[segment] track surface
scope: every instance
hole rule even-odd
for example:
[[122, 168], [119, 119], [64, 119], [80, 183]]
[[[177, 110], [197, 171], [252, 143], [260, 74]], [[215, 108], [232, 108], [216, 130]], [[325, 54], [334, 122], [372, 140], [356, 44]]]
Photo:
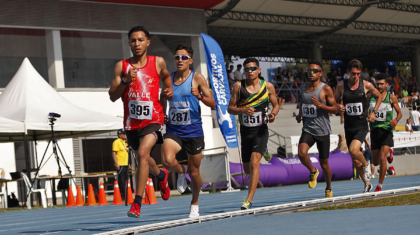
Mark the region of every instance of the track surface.
[[[154, 234], [181, 234], [195, 232], [206, 234], [225, 233], [232, 234], [239, 233], [252, 234], [279, 230], [283, 233], [306, 234], [311, 231], [315, 234], [336, 234], [339, 230], [341, 234], [348, 234], [357, 232], [379, 231], [383, 234], [399, 234], [403, 231], [407, 234], [417, 234], [413, 231], [419, 231], [420, 222], [419, 206], [404, 206], [400, 207], [391, 207], [319, 212], [310, 212], [279, 214], [275, 215], [243, 216], [236, 218], [190, 225], [154, 232]], [[140, 219], [129, 218], [125, 215], [129, 208], [121, 205], [57, 208], [17, 211], [0, 213], [0, 234], [91, 234], [105, 232], [125, 228], [187, 218], [189, 213], [189, 207], [191, 196], [172, 197], [167, 201], [158, 199], [159, 205], [143, 205]], [[253, 208], [307, 200], [323, 198], [325, 183], [319, 183], [315, 189], [310, 189], [305, 185], [258, 189], [253, 202]], [[242, 203], [242, 198], [247, 195], [247, 191], [239, 191], [241, 192], [205, 194], [200, 196], [200, 215], [207, 215], [238, 210]], [[411, 176], [391, 177], [385, 178], [384, 190], [420, 186], [420, 174]], [[334, 196], [341, 196], [360, 193], [363, 191], [363, 183], [359, 180], [349, 181], [332, 182]], [[372, 182], [375, 188], [378, 180], [373, 178]], [[397, 225], [398, 231], [392, 225]], [[329, 223], [328, 227], [323, 223]]]

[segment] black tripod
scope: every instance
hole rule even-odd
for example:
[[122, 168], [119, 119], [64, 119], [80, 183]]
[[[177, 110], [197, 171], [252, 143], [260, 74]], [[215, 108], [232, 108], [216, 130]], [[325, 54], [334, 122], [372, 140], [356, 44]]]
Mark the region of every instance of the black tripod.
[[[63, 182], [63, 176], [62, 174], [60, 162], [66, 167], [69, 173], [71, 181], [75, 183], [74, 179], [72, 176], [71, 172], [70, 167], [67, 163], [59, 146], [56, 139], [54, 130], [53, 125], [54, 127], [54, 122], [62, 115], [55, 113], [49, 113], [49, 117], [48, 118], [50, 123], [49, 124], [51, 127], [51, 134], [52, 134], [51, 138], [48, 143], [40, 163], [39, 164], [32, 183], [32, 189], [34, 186], [35, 181], [38, 175], [40, 170], [48, 161], [52, 156], [54, 156], [57, 162], [58, 170], [58, 174], [60, 177], [61, 182]], [[51, 143], [52, 143], [53, 152], [48, 158], [44, 163], [44, 161], [47, 151]], [[52, 194], [53, 204], [56, 205], [56, 197], [55, 193]], [[28, 197], [29, 195], [29, 191], [27, 196]], [[71, 193], [73, 192], [68, 192]]]

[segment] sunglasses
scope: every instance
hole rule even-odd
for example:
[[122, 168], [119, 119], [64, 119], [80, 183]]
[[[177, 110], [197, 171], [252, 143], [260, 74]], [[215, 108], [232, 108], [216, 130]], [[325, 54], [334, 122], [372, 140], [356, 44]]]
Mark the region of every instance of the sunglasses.
[[175, 60], [177, 60], [177, 61], [181, 59], [184, 61], [190, 59], [191, 59], [191, 57], [186, 55], [174, 55]]
[[243, 69], [245, 70], [243, 71], [247, 72], [254, 71], [260, 68], [256, 67], [248, 67]]
[[310, 69], [310, 68], [306, 71], [309, 73], [313, 72], [315, 74], [323, 71], [319, 69]]

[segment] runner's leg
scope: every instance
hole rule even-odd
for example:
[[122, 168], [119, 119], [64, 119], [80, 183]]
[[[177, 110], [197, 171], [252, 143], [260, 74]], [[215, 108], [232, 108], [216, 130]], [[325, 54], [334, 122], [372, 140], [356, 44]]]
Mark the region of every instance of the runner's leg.
[[321, 159], [320, 157], [320, 164], [323, 171], [323, 173], [326, 183], [326, 190], [331, 189], [332, 173], [331, 168], [330, 170], [328, 158], [326, 159]]
[[159, 175], [159, 169], [156, 165], [155, 161], [150, 157], [150, 152], [152, 148], [155, 144], [157, 140], [154, 134], [148, 134], [140, 139], [140, 146], [137, 153], [137, 156], [139, 164], [139, 168], [137, 172], [137, 180], [136, 195], [143, 196], [144, 191], [149, 173], [149, 171], [155, 175]]
[[368, 165], [368, 164], [364, 157], [362, 152], [360, 150], [362, 144], [359, 140], [353, 139], [349, 148], [349, 152], [352, 158], [354, 163], [355, 163], [356, 169], [360, 177], [365, 184], [369, 185], [371, 183], [366, 181], [365, 182], [364, 176], [363, 167]]
[[202, 153], [201, 153], [194, 155], [188, 154], [188, 171], [190, 178], [191, 176], [192, 197], [191, 205], [198, 205], [198, 201], [199, 193], [201, 189], [202, 185], [202, 179], [200, 173], [200, 166], [202, 157]]
[[180, 150], [181, 152], [181, 147], [177, 142], [172, 139], [168, 138], [165, 138], [164, 143], [162, 146], [162, 150], [163, 166], [167, 169], [173, 171], [174, 171], [180, 174], [185, 174], [184, 169], [179, 163], [176, 159], [176, 155]]
[[[256, 189], [258, 185], [259, 179], [259, 167], [262, 156], [261, 154], [257, 152], [253, 152], [251, 156], [251, 162], [246, 164], [250, 166], [248, 166], [250, 170], [248, 198], [247, 198], [249, 202], [252, 202]], [[244, 165], [244, 170], [245, 168], [245, 163]]]
[[387, 168], [387, 155], [389, 151], [390, 147], [386, 145], [382, 145], [384, 146], [381, 146], [381, 150], [377, 150], [380, 151], [380, 167], [379, 184], [381, 184], [382, 185], [384, 180]]

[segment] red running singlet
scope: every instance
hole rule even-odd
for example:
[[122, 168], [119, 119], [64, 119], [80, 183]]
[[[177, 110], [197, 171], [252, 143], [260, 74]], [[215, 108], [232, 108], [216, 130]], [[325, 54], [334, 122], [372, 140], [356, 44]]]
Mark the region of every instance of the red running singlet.
[[[157, 72], [156, 65], [156, 56], [147, 56], [147, 62], [144, 67], [137, 69], [137, 74], [136, 79], [130, 82], [125, 88], [122, 98], [124, 106], [124, 126], [125, 130], [136, 130], [141, 129], [150, 124], [155, 123], [163, 125], [164, 123], [164, 115], [162, 107], [159, 100], [159, 84], [160, 78]], [[131, 64], [130, 59], [123, 60], [123, 77], [125, 77], [129, 71], [129, 69], [135, 67]]]

